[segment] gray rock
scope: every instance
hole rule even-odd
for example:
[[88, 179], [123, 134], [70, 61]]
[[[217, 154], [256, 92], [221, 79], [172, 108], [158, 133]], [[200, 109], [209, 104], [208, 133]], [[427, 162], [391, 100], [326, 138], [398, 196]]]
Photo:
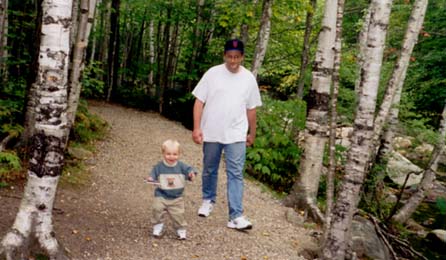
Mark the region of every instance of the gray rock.
[[391, 260], [390, 254], [388, 250], [383, 241], [381, 241], [376, 232], [373, 223], [364, 218], [359, 216], [355, 216], [352, 223], [352, 235], [353, 245], [352, 249], [356, 254], [359, 259], [364, 259], [362, 258], [370, 259]]
[[389, 160], [387, 166], [387, 173], [389, 177], [392, 181], [400, 186], [403, 186], [407, 174], [411, 173], [407, 182], [405, 186], [411, 186], [417, 184], [421, 181], [422, 175], [422, 169], [414, 164], [401, 154], [397, 152], [392, 152], [390, 156], [389, 155]]
[[78, 147], [69, 147], [68, 150], [69, 155], [76, 159], [85, 159], [90, 158], [93, 154], [92, 152], [82, 148]]
[[444, 244], [446, 244], [446, 230], [438, 229], [428, 232], [430, 233], [427, 235], [431, 237], [431, 239], [437, 239], [435, 240], [440, 241]]

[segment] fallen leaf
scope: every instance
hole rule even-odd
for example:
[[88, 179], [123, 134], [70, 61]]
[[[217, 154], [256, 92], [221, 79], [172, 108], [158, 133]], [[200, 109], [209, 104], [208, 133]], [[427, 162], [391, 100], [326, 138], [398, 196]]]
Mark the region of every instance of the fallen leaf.
[[91, 241], [92, 240], [91, 237], [87, 236], [88, 237], [85, 237], [86, 242], [87, 241]]
[[74, 229], [73, 231], [72, 229], [72, 234], [76, 234], [80, 231]]

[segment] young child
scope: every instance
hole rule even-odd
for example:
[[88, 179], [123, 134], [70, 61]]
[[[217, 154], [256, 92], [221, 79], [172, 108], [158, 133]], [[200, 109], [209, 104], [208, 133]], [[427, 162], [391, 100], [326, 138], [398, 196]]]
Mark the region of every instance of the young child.
[[173, 221], [174, 226], [179, 239], [183, 240], [186, 239], [186, 222], [184, 216], [185, 209], [183, 195], [186, 180], [192, 181], [197, 173], [195, 169], [179, 160], [180, 152], [180, 145], [178, 141], [174, 140], [166, 140], [162, 145], [162, 150], [163, 160], [156, 164], [153, 168], [150, 175], [146, 180], [157, 185], [153, 195], [155, 196], [152, 208], [152, 213], [153, 235], [156, 237], [160, 237], [164, 228], [163, 217], [166, 212], [168, 213]]

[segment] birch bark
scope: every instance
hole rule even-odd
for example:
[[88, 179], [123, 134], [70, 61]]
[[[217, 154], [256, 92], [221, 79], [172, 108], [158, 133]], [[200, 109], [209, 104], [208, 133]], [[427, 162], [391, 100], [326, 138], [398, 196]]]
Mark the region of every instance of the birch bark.
[[303, 209], [309, 209], [314, 219], [319, 222], [323, 222], [324, 217], [316, 205], [316, 199], [322, 168], [322, 162], [325, 145], [327, 141], [328, 121], [328, 115], [330, 96], [330, 88], [334, 63], [334, 53], [333, 48], [335, 44], [336, 26], [337, 0], [329, 0], [325, 2], [324, 17], [322, 23], [322, 30], [319, 36], [314, 68], [312, 73], [313, 77], [307, 105], [307, 109], [308, 113], [304, 135], [304, 151], [300, 162], [298, 179], [293, 186], [291, 191], [284, 204], [291, 206], [296, 206]]
[[333, 211], [333, 217], [322, 252], [322, 259], [345, 259], [346, 250], [350, 237], [350, 229], [354, 212], [356, 211], [359, 200], [359, 193], [364, 179], [372, 142], [374, 115], [384, 48], [386, 35], [392, 2], [392, 0], [372, 0], [370, 23], [368, 30], [367, 41], [364, 64], [361, 74], [361, 92], [359, 98], [359, 103], [356, 112], [353, 135], [351, 139], [352, 143], [345, 168], [345, 175], [342, 181]]
[[63, 248], [56, 239], [52, 224], [52, 210], [58, 182], [63, 167], [64, 153], [68, 138], [67, 105], [67, 85], [69, 57], [69, 42], [70, 36], [72, 0], [44, 0], [42, 4], [43, 15], [42, 20], [40, 52], [38, 62], [38, 70], [35, 85], [35, 130], [31, 139], [30, 159], [27, 173], [28, 177], [21, 203], [11, 230], [6, 234], [1, 243], [2, 249], [7, 259], [27, 259], [27, 243], [32, 237], [36, 237], [40, 245], [48, 254], [51, 259], [68, 259]]
[[373, 143], [374, 147], [373, 151], [376, 151], [371, 155], [373, 160], [379, 147], [378, 143], [383, 130], [384, 124], [389, 120], [389, 114], [392, 104], [395, 106], [399, 105], [399, 98], [397, 104], [393, 103], [395, 94], [403, 86], [407, 70], [412, 52], [417, 40], [422, 27], [428, 3], [428, 0], [417, 0], [413, 6], [404, 38], [401, 52], [396, 65], [393, 70], [392, 75], [387, 85], [386, 91], [377, 116], [376, 116], [374, 124]]
[[342, 21], [343, 17], [345, 0], [338, 0], [337, 14], [336, 27], [336, 34], [334, 52], [334, 63], [333, 74], [332, 78], [333, 84], [331, 98], [330, 124], [329, 147], [329, 164], [327, 176], [327, 191], [325, 219], [325, 225], [324, 230], [328, 230], [330, 226], [331, 220], [331, 215], [334, 197], [334, 179], [336, 168], [335, 143], [336, 139], [337, 119], [337, 100], [339, 89], [339, 74], [341, 62], [342, 34]]
[[271, 26], [271, 22], [272, 8], [273, 0], [264, 0], [262, 8], [262, 15], [260, 28], [258, 34], [256, 47], [254, 56], [251, 70], [254, 76], [257, 77], [260, 68], [263, 62], [266, 52], [270, 34]]
[[90, 1], [95, 2], [92, 0], [80, 0], [80, 13], [78, 21], [79, 23], [76, 37], [72, 56], [73, 58], [71, 64], [71, 71], [69, 79], [69, 88], [68, 107], [67, 112], [69, 127], [71, 128], [74, 124], [76, 113], [78, 107], [81, 90], [81, 86], [80, 81], [81, 74], [84, 67], [85, 53], [88, 43], [88, 34], [89, 32], [88, 27], [88, 23], [90, 12]]
[[306, 20], [305, 25], [306, 23], [305, 29], [303, 45], [303, 48], [301, 56], [301, 63], [298, 81], [297, 92], [297, 96], [302, 99], [304, 91], [305, 76], [305, 72], [308, 66], [310, 51], [310, 37], [312, 32], [313, 24], [313, 19], [314, 13], [316, 10], [317, 4], [317, 0], [310, 0], [310, 2], [311, 10], [307, 10]]

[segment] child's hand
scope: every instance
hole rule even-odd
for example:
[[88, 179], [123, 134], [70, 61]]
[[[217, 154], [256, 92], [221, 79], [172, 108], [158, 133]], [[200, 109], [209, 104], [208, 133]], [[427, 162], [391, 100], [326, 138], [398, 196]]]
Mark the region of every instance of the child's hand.
[[188, 177], [189, 181], [193, 181], [195, 177], [196, 173], [194, 172], [190, 172], [188, 175]]
[[146, 177], [148, 178], [144, 178], [144, 180], [145, 182], [150, 184], [159, 185], [159, 182], [151, 177]]

